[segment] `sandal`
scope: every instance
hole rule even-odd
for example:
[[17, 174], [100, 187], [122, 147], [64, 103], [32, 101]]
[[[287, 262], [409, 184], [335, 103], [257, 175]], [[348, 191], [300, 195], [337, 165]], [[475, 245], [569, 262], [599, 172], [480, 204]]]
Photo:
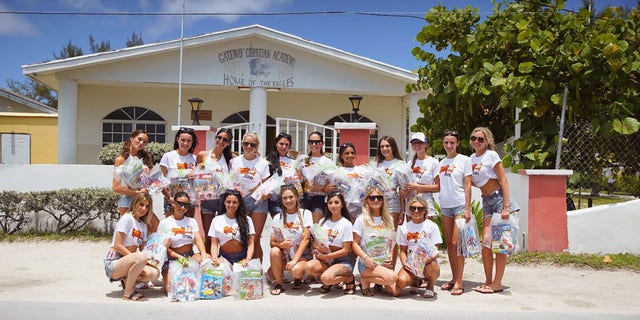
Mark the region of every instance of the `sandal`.
[[370, 297], [374, 296], [375, 294], [372, 290], [371, 288], [362, 288], [361, 286], [361, 292], [363, 296]]
[[271, 295], [278, 295], [282, 292], [284, 291], [284, 290], [281, 285], [276, 283], [277, 284], [274, 284], [272, 289], [270, 291]]
[[439, 288], [442, 290], [448, 291], [453, 289], [455, 284], [454, 282], [446, 282]]
[[384, 290], [384, 289], [383, 285], [377, 284], [375, 284], [374, 287], [374, 291], [379, 292], [385, 291]]
[[132, 293], [127, 296], [123, 296], [123, 299], [126, 300], [139, 302], [148, 301], [148, 298], [140, 293], [136, 291], [133, 291]]
[[422, 296], [425, 298], [430, 299], [435, 297], [435, 295], [434, 291], [427, 289], [426, 289]]
[[344, 294], [348, 295], [352, 295], [355, 294], [355, 279], [354, 279], [347, 283], [345, 283], [344, 290]]
[[332, 286], [330, 285], [324, 285], [324, 284], [319, 288], [321, 289], [319, 289], [321, 293], [327, 293], [331, 290]]
[[301, 289], [302, 285], [302, 280], [298, 279], [295, 279], [293, 283], [292, 289], [296, 290]]
[[461, 288], [455, 288], [455, 287], [451, 289], [451, 295], [457, 296], [458, 295], [462, 295], [464, 292], [464, 288], [460, 287]]

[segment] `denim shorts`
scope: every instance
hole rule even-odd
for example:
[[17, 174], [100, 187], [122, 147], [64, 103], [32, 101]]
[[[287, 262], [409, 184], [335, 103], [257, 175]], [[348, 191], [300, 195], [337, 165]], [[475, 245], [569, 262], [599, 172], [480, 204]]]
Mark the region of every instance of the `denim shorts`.
[[266, 200], [261, 200], [257, 201], [254, 199], [249, 195], [245, 196], [247, 197], [243, 197], [243, 200], [247, 214], [250, 214], [255, 212], [266, 213], [268, 212], [268, 201]]
[[[493, 213], [497, 212], [501, 212], [503, 205], [503, 197], [502, 190], [498, 189], [489, 195], [482, 195], [482, 201], [483, 219], [491, 218]], [[516, 212], [520, 210], [519, 207], [511, 197], [510, 202], [510, 211], [512, 212], [516, 211]]]
[[303, 207], [313, 213], [316, 212], [323, 213], [326, 205], [325, 199], [326, 195], [310, 195], [305, 193], [304, 195], [303, 202]]
[[355, 262], [351, 254], [350, 253], [345, 256], [334, 259], [331, 263], [331, 265], [342, 264], [348, 267], [351, 272], [353, 272]]
[[233, 264], [247, 258], [246, 251], [242, 251], [229, 253], [221, 251], [220, 252], [220, 256], [224, 257], [227, 260], [232, 264]]
[[460, 206], [449, 208], [441, 208], [441, 215], [444, 216], [452, 218], [454, 218], [454, 220], [457, 215], [463, 214], [465, 207], [464, 205], [460, 205]]
[[133, 199], [133, 196], [128, 196], [122, 195], [119, 199], [117, 203], [117, 207], [120, 208], [124, 207], [125, 208], [129, 208]]
[[103, 260], [104, 262], [105, 273], [109, 280], [112, 282], [120, 280], [121, 279], [114, 279], [112, 278], [116, 262], [122, 257], [122, 255], [112, 250], [110, 250], [107, 254]]
[[216, 214], [220, 212], [221, 212], [220, 205], [221, 207], [221, 200], [217, 199], [213, 199], [215, 200], [207, 200], [201, 201], [200, 205], [201, 209], [201, 214]]

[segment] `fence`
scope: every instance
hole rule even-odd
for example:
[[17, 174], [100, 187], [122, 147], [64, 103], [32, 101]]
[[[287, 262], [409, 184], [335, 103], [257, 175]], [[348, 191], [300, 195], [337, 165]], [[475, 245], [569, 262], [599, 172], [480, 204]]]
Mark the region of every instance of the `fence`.
[[565, 169], [570, 169], [574, 171], [573, 176], [569, 177], [568, 188], [580, 194], [587, 193], [593, 196], [599, 195], [605, 189], [609, 194], [614, 192], [629, 194], [635, 196], [640, 196], [640, 132], [626, 136], [604, 136], [595, 132], [589, 122], [577, 122], [565, 127], [564, 137], [566, 141], [562, 150], [560, 168]]

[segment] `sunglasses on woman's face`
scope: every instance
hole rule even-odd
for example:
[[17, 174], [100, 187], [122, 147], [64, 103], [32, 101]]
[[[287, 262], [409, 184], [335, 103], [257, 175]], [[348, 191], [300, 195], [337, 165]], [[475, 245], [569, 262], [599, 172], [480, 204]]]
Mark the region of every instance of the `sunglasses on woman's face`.
[[190, 204], [191, 203], [187, 202], [176, 201], [176, 205], [179, 207], [184, 208], [190, 208]]
[[381, 195], [372, 195], [368, 196], [368, 198], [370, 201], [381, 201], [385, 198]]
[[424, 212], [426, 208], [423, 206], [410, 206], [409, 209], [411, 212], [416, 212], [414, 211], [420, 212]]
[[308, 140], [308, 144], [312, 145], [319, 144], [320, 144], [324, 141], [320, 140]]
[[216, 136], [216, 139], [220, 141], [220, 140], [226, 143], [230, 142], [229, 141], [229, 139], [221, 136]]
[[251, 148], [256, 148], [257, 146], [257, 144], [252, 142], [242, 142], [242, 146], [246, 148], [250, 147]]
[[485, 140], [484, 137], [472, 136], [471, 135], [470, 140], [473, 142], [477, 141], [476, 140], [480, 143], [484, 143]]

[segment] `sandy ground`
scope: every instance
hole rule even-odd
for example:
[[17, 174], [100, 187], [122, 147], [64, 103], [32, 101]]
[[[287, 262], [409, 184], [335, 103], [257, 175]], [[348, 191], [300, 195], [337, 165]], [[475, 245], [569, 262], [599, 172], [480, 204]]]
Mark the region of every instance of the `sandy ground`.
[[[48, 242], [0, 243], [0, 319], [68, 319], [72, 318], [109, 319], [128, 317], [152, 319], [186, 318], [193, 318], [202, 315], [230, 316], [239, 319], [286, 319], [290, 318], [315, 319], [349, 319], [365, 317], [372, 319], [426, 316], [438, 319], [452, 316], [463, 319], [522, 319], [559, 319], [640, 318], [640, 274], [628, 271], [602, 271], [550, 266], [526, 266], [508, 265], [504, 281], [505, 292], [497, 294], [480, 294], [471, 290], [484, 279], [481, 262], [468, 259], [465, 269], [465, 294], [453, 297], [448, 292], [436, 289], [437, 297], [429, 301], [415, 294], [407, 294], [397, 299], [381, 293], [373, 297], [363, 297], [358, 291], [356, 295], [346, 296], [341, 291], [333, 289], [329, 294], [319, 294], [317, 283], [294, 292], [287, 283], [281, 296], [272, 296], [267, 292], [262, 300], [243, 301], [231, 296], [218, 300], [187, 303], [170, 303], [159, 288], [141, 290], [151, 299], [146, 302], [122, 301], [122, 291], [118, 283], [110, 283], [104, 273], [102, 259], [109, 246], [109, 242]], [[440, 258], [442, 271], [439, 284], [449, 279], [451, 274], [448, 264]]]

